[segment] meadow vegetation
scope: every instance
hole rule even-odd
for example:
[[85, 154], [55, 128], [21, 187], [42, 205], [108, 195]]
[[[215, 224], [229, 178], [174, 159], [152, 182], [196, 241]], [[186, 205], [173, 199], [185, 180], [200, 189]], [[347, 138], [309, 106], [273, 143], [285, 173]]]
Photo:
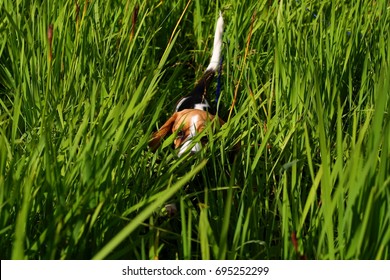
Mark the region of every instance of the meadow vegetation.
[[[18, 1], [0, 0], [0, 259], [390, 259], [390, 253], [390, 67], [390, 7], [387, 1], [275, 0], [170, 1], [90, 0]], [[149, 151], [148, 144], [151, 134], [169, 118], [178, 100], [190, 91], [209, 63], [215, 24], [220, 10], [224, 14], [225, 24], [220, 100], [215, 104], [215, 83], [207, 95], [227, 123], [210, 136], [208, 146], [196, 155], [178, 158], [172, 147], [173, 136], [167, 138], [156, 152]], [[166, 215], [163, 205], [174, 201], [180, 210], [173, 218]]]

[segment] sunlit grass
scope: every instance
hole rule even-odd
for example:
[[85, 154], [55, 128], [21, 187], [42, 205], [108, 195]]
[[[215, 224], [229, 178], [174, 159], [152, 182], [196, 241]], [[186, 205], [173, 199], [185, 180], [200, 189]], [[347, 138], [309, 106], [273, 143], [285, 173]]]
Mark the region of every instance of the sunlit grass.
[[[389, 122], [390, 8], [386, 1], [294, 1], [178, 1], [45, 1], [1, 1], [0, 7], [0, 258], [6, 259], [287, 259], [390, 259], [390, 126]], [[171, 114], [176, 102], [189, 91], [205, 69], [210, 57], [215, 21], [221, 9], [225, 20], [222, 84], [219, 113], [227, 122], [218, 132], [209, 137], [209, 145], [196, 156], [177, 158], [171, 147], [172, 136], [154, 154], [146, 147], [150, 136]], [[175, 202], [180, 209], [175, 218], [162, 215], [165, 202]], [[209, 101], [214, 102], [215, 98], [211, 89]], [[52, 46], [49, 37], [52, 24]]]

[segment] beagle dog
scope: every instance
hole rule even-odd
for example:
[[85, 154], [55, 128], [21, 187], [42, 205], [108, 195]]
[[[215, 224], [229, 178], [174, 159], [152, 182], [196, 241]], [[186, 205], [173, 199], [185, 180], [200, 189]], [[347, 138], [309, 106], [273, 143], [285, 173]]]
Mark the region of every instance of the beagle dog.
[[[215, 112], [206, 100], [206, 93], [212, 79], [217, 71], [220, 61], [222, 43], [223, 27], [224, 23], [221, 13], [217, 21], [214, 39], [213, 50], [211, 60], [207, 68], [202, 77], [188, 96], [182, 98], [178, 103], [173, 114], [159, 130], [152, 135], [149, 145], [155, 151], [160, 145], [162, 140], [166, 135], [176, 133], [177, 136], [174, 142], [175, 149], [179, 149], [178, 156], [180, 157], [185, 153], [189, 151], [193, 153], [199, 152], [205, 143], [207, 138], [201, 139], [200, 143], [192, 143], [194, 138], [205, 128], [207, 123], [211, 121], [215, 118]], [[224, 122], [219, 118], [221, 126]]]

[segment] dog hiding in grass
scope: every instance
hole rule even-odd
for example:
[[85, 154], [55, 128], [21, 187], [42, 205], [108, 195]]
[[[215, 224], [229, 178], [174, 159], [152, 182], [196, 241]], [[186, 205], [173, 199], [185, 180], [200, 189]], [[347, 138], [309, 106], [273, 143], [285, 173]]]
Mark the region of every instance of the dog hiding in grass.
[[[221, 64], [221, 55], [224, 21], [221, 12], [216, 23], [212, 54], [210, 62], [201, 78], [196, 84], [193, 90], [186, 96], [179, 100], [172, 115], [160, 128], [157, 132], [153, 133], [151, 140], [149, 142], [149, 147], [154, 151], [158, 149], [163, 141], [164, 137], [172, 134], [176, 136], [173, 142], [173, 146], [177, 152], [177, 156], [181, 157], [189, 153], [192, 154], [199, 152], [208, 143], [207, 133], [202, 133], [206, 128], [211, 123], [213, 131], [226, 123], [216, 114], [217, 111], [211, 106], [206, 97], [210, 86]], [[164, 216], [173, 217], [178, 211], [175, 203], [167, 203], [162, 210]], [[200, 137], [201, 133], [206, 136]]]

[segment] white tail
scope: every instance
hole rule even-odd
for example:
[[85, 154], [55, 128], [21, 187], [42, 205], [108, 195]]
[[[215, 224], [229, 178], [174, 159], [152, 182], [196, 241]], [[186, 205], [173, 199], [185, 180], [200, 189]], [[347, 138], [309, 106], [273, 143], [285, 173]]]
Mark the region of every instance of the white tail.
[[207, 68], [206, 71], [208, 70], [217, 71], [219, 63], [220, 63], [220, 59], [222, 44], [223, 29], [224, 23], [223, 18], [221, 13], [220, 11], [220, 15], [217, 21], [214, 39], [213, 51], [210, 63]]

